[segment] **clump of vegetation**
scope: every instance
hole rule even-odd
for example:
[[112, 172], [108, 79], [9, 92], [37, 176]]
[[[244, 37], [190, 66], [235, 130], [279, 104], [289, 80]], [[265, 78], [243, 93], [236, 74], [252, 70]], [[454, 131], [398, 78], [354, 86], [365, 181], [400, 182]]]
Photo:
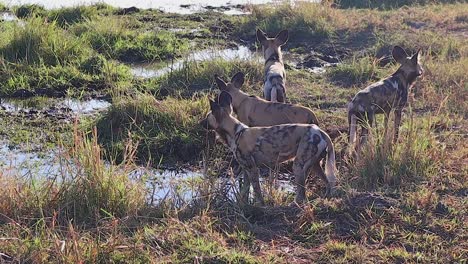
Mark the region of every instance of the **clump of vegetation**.
[[387, 134], [387, 139], [383, 135], [383, 127], [372, 129], [372, 135], [368, 143], [363, 147], [355, 161], [351, 162], [351, 168], [350, 175], [356, 175], [356, 188], [372, 189], [378, 186], [386, 185], [398, 189], [409, 188], [413, 187], [420, 181], [426, 180], [435, 176], [439, 169], [444, 158], [444, 154], [434, 137], [430, 129], [430, 124], [421, 124], [419, 119], [414, 121], [412, 117], [408, 122], [404, 122], [398, 144], [392, 145], [389, 138], [394, 134], [391, 130], [391, 121]]
[[121, 82], [128, 82], [130, 74], [127, 67], [115, 63], [95, 54], [91, 47], [82, 40], [60, 28], [54, 23], [45, 23], [39, 18], [31, 18], [25, 26], [12, 25], [5, 30], [4, 37], [0, 42], [0, 55], [3, 59], [3, 63], [0, 69], [0, 78], [4, 84], [1, 91], [2, 94], [11, 94], [20, 89], [33, 90], [40, 88], [46, 88], [54, 90], [64, 95], [68, 89], [77, 90], [91, 89], [92, 90], [110, 88]]
[[161, 163], [192, 162], [200, 158], [200, 152], [204, 148], [203, 141], [205, 132], [198, 123], [209, 109], [207, 97], [188, 99], [167, 98], [163, 101], [158, 101], [150, 95], [141, 94], [131, 98], [127, 97], [117, 98], [107, 113], [98, 120], [97, 125], [100, 143], [107, 149], [110, 156], [122, 160], [118, 154], [126, 149], [128, 142], [132, 142], [137, 145], [136, 156], [140, 162], [150, 162], [155, 165]]
[[445, 4], [461, 2], [458, 0], [399, 0], [395, 1], [375, 0], [336, 0], [334, 1], [340, 8], [376, 8], [385, 10], [386, 9], [391, 9], [398, 8], [404, 6], [418, 5], [437, 4]]
[[46, 12], [45, 8], [43, 6], [35, 4], [25, 4], [15, 8], [15, 13], [17, 17], [22, 19], [27, 18], [33, 16], [43, 16]]
[[132, 29], [134, 20], [119, 19], [112, 17], [100, 17], [102, 18], [90, 20], [71, 29], [83, 39], [89, 42], [94, 49], [108, 58], [119, 60], [125, 62], [150, 62], [168, 59], [178, 56], [188, 49], [188, 43], [176, 37], [174, 33], [167, 31], [142, 32], [139, 30]]
[[179, 95], [190, 98], [194, 93], [204, 91], [210, 91], [214, 86], [214, 75], [217, 74], [227, 81], [236, 73], [240, 71], [246, 74], [247, 81], [243, 88], [244, 91], [249, 89], [249, 85], [255, 85], [257, 88], [263, 80], [263, 65], [257, 61], [243, 60], [241, 59], [237, 60], [211, 59], [202, 62], [188, 61], [179, 69], [172, 71], [158, 79], [160, 89], [163, 89], [174, 95]]
[[254, 37], [256, 28], [259, 28], [271, 35], [275, 34], [284, 29], [289, 29], [290, 40], [299, 40], [331, 37], [334, 32], [334, 23], [339, 20], [340, 13], [337, 12], [326, 3], [321, 4], [315, 3], [298, 2], [293, 5], [287, 4], [275, 5], [267, 7], [263, 6], [253, 6], [252, 11], [252, 15], [246, 18], [241, 24], [238, 30], [238, 34], [243, 38], [250, 39]]
[[11, 27], [7, 32], [5, 32], [0, 45], [0, 55], [8, 62], [14, 63], [35, 64], [41, 64], [53, 66], [71, 63], [86, 56], [90, 56], [91, 49], [78, 39], [59, 28], [54, 23], [45, 23], [40, 19], [31, 19], [24, 27], [16, 25]]
[[350, 60], [337, 65], [338, 66], [331, 69], [327, 72], [328, 79], [335, 83], [343, 86], [348, 87], [356, 85], [362, 86], [367, 83], [371, 81], [375, 81], [382, 77], [379, 70], [378, 65], [378, 60], [374, 59], [371, 57], [366, 56], [361, 58], [354, 57]]
[[[102, 152], [100, 147], [97, 143], [97, 138], [95, 132], [90, 139], [81, 132], [75, 131], [74, 138], [74, 143], [69, 156], [64, 153], [58, 159], [60, 170], [54, 170], [57, 175], [50, 179], [35, 179], [29, 182], [13, 177], [1, 178], [6, 188], [1, 197], [0, 207], [4, 215], [23, 221], [27, 224], [32, 220], [34, 225], [42, 223], [34, 223], [37, 219], [53, 217], [55, 224], [66, 225], [71, 218], [76, 225], [96, 225], [103, 217], [121, 217], [135, 215], [142, 209], [145, 203], [145, 197], [138, 182], [132, 182], [128, 177], [128, 170], [117, 167], [107, 167], [101, 157]], [[126, 155], [129, 160], [132, 156]]]
[[53, 21], [56, 21], [59, 26], [63, 27], [67, 27], [73, 24], [82, 22], [93, 17], [97, 16], [97, 10], [93, 6], [89, 7], [85, 6], [77, 6], [75, 7], [67, 7], [56, 9], [51, 10], [48, 14], [48, 18]]

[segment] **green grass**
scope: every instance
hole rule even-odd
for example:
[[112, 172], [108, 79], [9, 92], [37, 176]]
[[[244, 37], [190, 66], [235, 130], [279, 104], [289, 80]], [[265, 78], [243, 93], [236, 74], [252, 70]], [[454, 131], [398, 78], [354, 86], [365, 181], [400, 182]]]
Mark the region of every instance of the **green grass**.
[[337, 0], [333, 1], [341, 8], [369, 8], [388, 9], [392, 9], [399, 8], [405, 6], [418, 5], [441, 4], [447, 4], [460, 2], [462, 1], [456, 0], [409, 0], [386, 1], [384, 0]]
[[171, 58], [179, 55], [187, 50], [188, 46], [187, 42], [176, 37], [174, 33], [168, 31], [160, 30], [143, 31], [134, 29], [136, 21], [131, 19], [112, 17], [102, 17], [89, 20], [72, 28], [72, 31], [83, 39], [90, 43], [94, 50], [98, 51], [108, 58], [119, 60], [125, 62], [151, 62]]
[[200, 62], [190, 61], [184, 64], [182, 68], [173, 71], [155, 80], [158, 84], [159, 89], [163, 89], [173, 95], [179, 95], [189, 98], [196, 93], [203, 92], [218, 91], [218, 89], [214, 81], [214, 75], [217, 74], [222, 77], [225, 81], [229, 81], [234, 74], [240, 71], [246, 74], [246, 82], [242, 89], [247, 92], [251, 85], [259, 86], [263, 79], [262, 75], [263, 69], [263, 65], [260, 63], [255, 61], [241, 60], [233, 60], [227, 61], [223, 59], [212, 59]]
[[22, 19], [27, 18], [33, 16], [41, 16], [45, 15], [46, 12], [44, 7], [40, 5], [34, 4], [27, 4], [19, 6], [13, 9], [17, 17]]
[[348, 87], [356, 85], [362, 86], [366, 83], [379, 80], [382, 77], [378, 68], [378, 60], [371, 57], [367, 57], [359, 58], [354, 57], [348, 61], [346, 61], [331, 69], [326, 73], [330, 81], [343, 86]]
[[[126, 97], [118, 98], [106, 114], [97, 121], [97, 125], [100, 143], [104, 145], [111, 157], [115, 157], [119, 153], [126, 149], [128, 143], [132, 142], [137, 145], [137, 158], [142, 162], [150, 162], [155, 165], [161, 163], [192, 162], [200, 158], [200, 152], [204, 148], [203, 143], [205, 133], [198, 124], [207, 112], [208, 106], [207, 97], [188, 99], [167, 98], [163, 101], [157, 101], [151, 95], [140, 94], [134, 97]], [[117, 156], [118, 160], [124, 158]]]
[[290, 41], [299, 40], [331, 37], [334, 33], [334, 26], [335, 20], [334, 16], [341, 15], [336, 12], [327, 4], [296, 3], [293, 8], [288, 4], [272, 5], [271, 7], [265, 6], [252, 6], [252, 15], [244, 19], [237, 31], [240, 36], [245, 39], [251, 39], [255, 37], [255, 32], [256, 28], [260, 28], [272, 37], [284, 28], [289, 30]]

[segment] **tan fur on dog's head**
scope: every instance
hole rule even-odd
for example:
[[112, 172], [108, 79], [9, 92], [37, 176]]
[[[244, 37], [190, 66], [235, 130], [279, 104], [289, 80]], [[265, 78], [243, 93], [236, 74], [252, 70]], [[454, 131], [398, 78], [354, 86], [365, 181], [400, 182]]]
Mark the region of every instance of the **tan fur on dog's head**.
[[420, 55], [419, 57], [420, 50], [417, 51], [414, 55], [410, 56], [408, 56], [408, 55], [404, 49], [399, 46], [395, 46], [392, 51], [392, 55], [395, 60], [402, 65], [398, 68], [404, 73], [410, 83], [411, 83], [419, 76], [423, 74], [423, 69], [420, 62]]
[[279, 32], [277, 36], [273, 38], [269, 38], [266, 33], [259, 29], [258, 28], [256, 33], [257, 37], [257, 40], [261, 43], [265, 60], [269, 59], [272, 55], [276, 54], [280, 56], [281, 52], [280, 51], [281, 46], [285, 44], [288, 40], [289, 35], [288, 30], [283, 30]]
[[225, 91], [229, 93], [233, 93], [240, 89], [242, 86], [245, 80], [245, 76], [242, 72], [238, 72], [232, 77], [230, 82], [228, 83], [227, 83], [217, 75], [215, 75], [215, 80], [219, 89], [222, 91]]

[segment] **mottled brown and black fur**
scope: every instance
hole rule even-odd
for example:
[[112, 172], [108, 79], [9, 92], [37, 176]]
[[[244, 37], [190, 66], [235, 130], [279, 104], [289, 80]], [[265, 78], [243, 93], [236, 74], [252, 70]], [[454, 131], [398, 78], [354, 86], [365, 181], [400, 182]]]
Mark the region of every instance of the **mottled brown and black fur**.
[[353, 151], [357, 140], [357, 122], [362, 126], [362, 144], [366, 141], [368, 130], [367, 124], [371, 126], [375, 123], [375, 115], [381, 113], [385, 114], [384, 123], [386, 136], [388, 119], [391, 112], [395, 111], [394, 136], [393, 140], [397, 141], [402, 111], [407, 104], [409, 89], [414, 82], [423, 72], [422, 68], [419, 62], [419, 51], [410, 58], [402, 47], [395, 46], [392, 51], [393, 58], [401, 65], [395, 73], [384, 79], [367, 87], [356, 94], [348, 106], [348, 115], [349, 131], [350, 151]]
[[274, 102], [286, 102], [286, 75], [281, 50], [281, 46], [287, 42], [288, 38], [288, 31], [286, 30], [281, 31], [275, 38], [269, 38], [261, 29], [257, 29], [256, 35], [258, 40], [261, 44], [265, 61], [265, 74], [263, 95], [266, 100]]
[[[336, 183], [335, 154], [333, 144], [329, 136], [317, 126], [312, 124], [291, 124], [262, 127], [249, 127], [232, 116], [232, 99], [229, 93], [222, 91], [217, 101], [210, 101], [211, 111], [203, 122], [209, 128], [215, 130], [224, 143], [228, 146], [245, 173], [244, 182], [241, 191], [241, 197], [243, 201], [248, 201], [248, 193], [252, 183], [256, 201], [263, 203], [259, 179], [259, 166], [265, 165], [269, 167], [274, 167], [279, 163], [294, 159], [293, 168], [297, 188], [296, 195], [296, 202], [301, 203], [305, 198], [305, 181], [311, 169], [320, 175], [327, 183], [327, 193], [333, 192]], [[324, 157], [326, 161], [325, 172], [321, 169], [320, 162]]]
[[215, 80], [220, 90], [228, 92], [232, 98], [232, 105], [237, 116], [240, 121], [250, 127], [257, 126], [268, 126], [292, 123], [311, 124], [318, 124], [318, 121], [314, 113], [308, 108], [297, 105], [273, 102], [268, 101], [255, 96], [250, 96], [242, 91], [240, 89], [244, 82], [244, 74], [238, 71], [232, 78], [230, 83], [227, 83], [219, 77], [215, 75]]

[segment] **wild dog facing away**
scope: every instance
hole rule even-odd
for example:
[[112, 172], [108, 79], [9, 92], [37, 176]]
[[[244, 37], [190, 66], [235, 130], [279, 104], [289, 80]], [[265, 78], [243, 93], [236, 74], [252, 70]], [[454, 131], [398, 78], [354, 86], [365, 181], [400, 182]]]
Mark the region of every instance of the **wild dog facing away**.
[[288, 41], [288, 31], [286, 30], [280, 31], [275, 38], [269, 38], [264, 31], [257, 29], [256, 35], [258, 40], [261, 44], [265, 61], [265, 74], [263, 95], [266, 100], [274, 102], [286, 102], [286, 86], [285, 88], [286, 77], [285, 70], [282, 58], [281, 47], [283, 45]]
[[[245, 172], [244, 183], [241, 189], [241, 200], [247, 203], [249, 194], [250, 186], [252, 184], [254, 191], [255, 200], [261, 204], [264, 203], [259, 180], [259, 166], [264, 165], [272, 167], [279, 163], [294, 159], [293, 168], [296, 184], [296, 203], [302, 203], [305, 198], [305, 183], [311, 169], [327, 182], [327, 194], [333, 194], [336, 184], [335, 151], [330, 137], [315, 124], [289, 124], [264, 127], [248, 127], [233, 116], [232, 99], [228, 92], [222, 91], [217, 101], [210, 101], [211, 110], [203, 122], [207, 123], [208, 128], [215, 130], [221, 139], [230, 149]], [[320, 162], [324, 157], [326, 161], [325, 172], [321, 169]]]
[[232, 98], [232, 105], [238, 119], [247, 126], [268, 126], [292, 123], [311, 124], [318, 124], [318, 121], [314, 113], [309, 108], [297, 105], [287, 104], [267, 101], [258, 97], [249, 95], [240, 90], [244, 82], [244, 73], [238, 72], [232, 77], [231, 82], [227, 83], [215, 74], [215, 80], [220, 90], [223, 91], [228, 92]]
[[353, 152], [356, 146], [357, 136], [357, 122], [362, 128], [361, 136], [362, 140], [361, 144], [366, 142], [368, 131], [367, 122], [371, 127], [375, 122], [375, 114], [384, 113], [384, 131], [386, 138], [389, 115], [393, 109], [395, 113], [394, 128], [394, 134], [393, 141], [397, 141], [402, 111], [406, 105], [408, 100], [408, 93], [411, 86], [419, 76], [423, 74], [423, 70], [419, 60], [419, 51], [415, 54], [409, 57], [404, 49], [396, 45], [392, 51], [392, 56], [397, 62], [401, 64], [397, 71], [388, 77], [367, 87], [356, 94], [348, 106], [349, 142], [350, 152]]

